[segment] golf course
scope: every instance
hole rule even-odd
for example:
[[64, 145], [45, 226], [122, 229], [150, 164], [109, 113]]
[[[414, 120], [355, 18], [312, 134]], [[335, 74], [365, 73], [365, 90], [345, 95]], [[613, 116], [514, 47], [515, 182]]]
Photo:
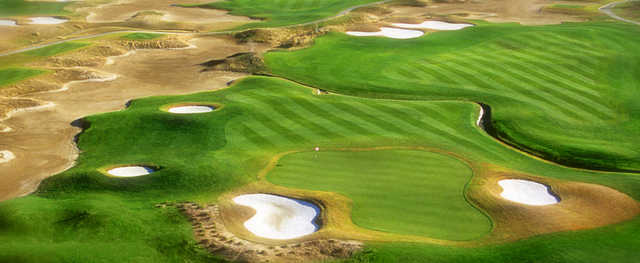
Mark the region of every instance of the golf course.
[[[0, 262], [512, 262], [640, 262], [640, 103], [640, 26], [609, 15], [599, 7], [635, 22], [636, 2], [578, 1], [571, 3], [484, 0], [475, 4], [451, 1], [295, 0], [237, 0], [152, 3], [146, 0], [57, 2], [0, 0], [0, 18], [19, 22], [0, 29], [10, 33], [0, 55], [0, 180]], [[62, 24], [28, 25], [25, 19], [43, 15], [69, 20]], [[558, 8], [576, 5], [586, 11], [558, 13]], [[508, 5], [528, 7], [528, 11], [514, 15]], [[64, 31], [64, 37], [47, 38]]]

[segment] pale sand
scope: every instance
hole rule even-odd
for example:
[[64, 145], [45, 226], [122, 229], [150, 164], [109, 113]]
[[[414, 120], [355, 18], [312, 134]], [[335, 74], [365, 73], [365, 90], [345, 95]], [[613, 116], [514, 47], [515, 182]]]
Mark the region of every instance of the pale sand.
[[168, 110], [168, 112], [178, 114], [192, 114], [205, 113], [213, 111], [215, 108], [211, 106], [181, 106], [177, 107], [173, 107]]
[[445, 30], [459, 30], [464, 28], [474, 26], [471, 24], [462, 23], [456, 24], [458, 23], [452, 23], [437, 21], [424, 21], [423, 23], [419, 24], [394, 23], [391, 25], [404, 28], [422, 29]]
[[551, 194], [549, 187], [545, 185], [531, 181], [516, 179], [504, 179], [506, 180], [501, 180], [497, 183], [503, 188], [503, 191], [500, 195], [504, 198], [511, 201], [528, 205], [543, 206], [558, 203], [558, 198]]
[[14, 159], [15, 159], [15, 155], [10, 151], [6, 150], [0, 150], [0, 164], [9, 162], [10, 161]]
[[12, 20], [6, 20], [0, 19], [0, 26], [17, 26], [16, 21]]
[[38, 24], [45, 25], [60, 24], [64, 23], [68, 21], [67, 19], [62, 19], [51, 17], [31, 17], [33, 18], [28, 18], [32, 21], [27, 24]]
[[154, 172], [154, 170], [148, 167], [138, 166], [127, 166], [125, 167], [120, 167], [108, 170], [107, 172], [111, 175], [119, 177], [132, 177], [146, 175], [150, 174]]
[[234, 202], [241, 205], [248, 206], [256, 210], [256, 214], [243, 224], [252, 233], [257, 236], [272, 239], [291, 239], [305, 236], [317, 231], [319, 227], [314, 222], [315, 218], [320, 214], [320, 209], [314, 204], [307, 202], [275, 195], [265, 194], [249, 194], [237, 196], [233, 200]]
[[367, 32], [351, 31], [347, 31], [346, 34], [354, 36], [380, 36], [392, 38], [397, 39], [405, 39], [416, 38], [424, 35], [424, 32], [416, 30], [410, 30], [394, 28], [385, 27], [381, 27], [379, 32]]

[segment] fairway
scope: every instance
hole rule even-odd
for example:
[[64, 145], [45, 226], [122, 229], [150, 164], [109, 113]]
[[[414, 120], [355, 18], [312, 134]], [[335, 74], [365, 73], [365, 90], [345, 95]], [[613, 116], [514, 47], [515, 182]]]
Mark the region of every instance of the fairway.
[[420, 235], [439, 239], [462, 240], [477, 238], [490, 231], [491, 223], [489, 219], [465, 200], [464, 194], [465, 188], [473, 173], [464, 163], [449, 156], [425, 151], [397, 150], [373, 150], [371, 151], [327, 151], [294, 153], [281, 158], [277, 166], [268, 174], [267, 179], [273, 183], [289, 187], [333, 192], [343, 194], [354, 201], [352, 216], [355, 225], [381, 231], [403, 234]]
[[36, 76], [45, 72], [45, 71], [41, 70], [24, 68], [8, 68], [4, 69], [0, 69], [0, 87], [6, 85], [7, 85], [26, 79], [30, 77]]
[[462, 100], [486, 103], [492, 107], [493, 126], [498, 137], [535, 155], [569, 166], [608, 170], [640, 170], [640, 142], [637, 137], [640, 120], [638, 110], [640, 71], [640, 29], [636, 26], [601, 23], [589, 23], [531, 27], [509, 24], [487, 24], [452, 32], [438, 32], [419, 38], [400, 41], [376, 37], [361, 38], [334, 33], [316, 40], [315, 45], [310, 48], [288, 52], [271, 52], [266, 55], [266, 62], [274, 74], [332, 92], [357, 96], [414, 100]]
[[183, 5], [191, 7], [220, 9], [229, 10], [231, 14], [235, 15], [246, 16], [265, 21], [251, 23], [238, 27], [244, 29], [248, 28], [265, 27], [273, 27], [291, 25], [311, 22], [336, 15], [340, 12], [354, 6], [375, 2], [377, 0], [328, 0], [318, 1], [296, 0], [266, 0], [262, 1], [242, 0], [228, 0], [200, 5]]
[[9, 16], [32, 15], [50, 15], [65, 14], [68, 12], [63, 9], [70, 3], [61, 3], [61, 1], [55, 2], [36, 1], [14, 0], [0, 0], [0, 16]]

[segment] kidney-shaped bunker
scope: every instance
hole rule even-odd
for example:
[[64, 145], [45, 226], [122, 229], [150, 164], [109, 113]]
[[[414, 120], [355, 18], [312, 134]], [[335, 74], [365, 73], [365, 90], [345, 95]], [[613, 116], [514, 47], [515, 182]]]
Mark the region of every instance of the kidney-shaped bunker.
[[235, 197], [233, 201], [238, 204], [250, 207], [256, 210], [256, 214], [244, 223], [245, 228], [257, 236], [272, 239], [292, 239], [307, 235], [317, 231], [320, 227], [314, 222], [320, 213], [319, 207], [312, 203], [300, 200], [269, 194], [247, 194]]
[[214, 110], [216, 109], [212, 106], [204, 105], [192, 105], [188, 106], [181, 106], [173, 107], [168, 109], [168, 112], [176, 114], [189, 114], [206, 113]]
[[354, 36], [361, 36], [359, 37], [368, 36], [380, 36], [398, 39], [405, 39], [416, 38], [424, 35], [424, 32], [417, 30], [411, 30], [395, 28], [385, 27], [381, 27], [379, 32], [369, 32], [351, 31], [347, 31], [346, 34]]
[[497, 183], [503, 188], [503, 192], [500, 195], [504, 198], [511, 201], [524, 204], [540, 206], [554, 204], [559, 202], [558, 198], [552, 194], [549, 187], [543, 184], [527, 180], [515, 179], [504, 179], [506, 180], [501, 180]]

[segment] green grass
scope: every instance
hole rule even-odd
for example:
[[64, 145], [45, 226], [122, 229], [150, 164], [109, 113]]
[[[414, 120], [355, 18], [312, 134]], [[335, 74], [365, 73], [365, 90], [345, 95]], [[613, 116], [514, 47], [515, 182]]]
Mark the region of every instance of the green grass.
[[156, 39], [165, 36], [164, 34], [146, 33], [133, 33], [122, 36], [121, 38], [129, 40], [147, 40]]
[[15, 83], [22, 80], [44, 73], [45, 71], [41, 70], [25, 68], [8, 68], [4, 69], [0, 69], [0, 87], [3, 86]]
[[[350, 94], [313, 96], [311, 89], [279, 78], [248, 77], [223, 90], [180, 96], [163, 96], [134, 100], [126, 110], [86, 117], [91, 126], [79, 138], [80, 155], [74, 168], [43, 181], [36, 194], [0, 203], [0, 262], [211, 262], [218, 261], [196, 246], [188, 221], [171, 208], [154, 208], [155, 203], [167, 201], [215, 202], [222, 193], [256, 180], [257, 175], [276, 153], [334, 147], [422, 146], [446, 150], [477, 164], [491, 164], [527, 174], [606, 185], [640, 200], [640, 177], [634, 174], [602, 173], [567, 168], [536, 160], [498, 143], [475, 125], [479, 106], [465, 101], [481, 101], [492, 105], [497, 128], [530, 149], [552, 145], [558, 156], [586, 156], [587, 150], [599, 154], [602, 162], [616, 160], [614, 167], [637, 167], [638, 97], [640, 93], [638, 48], [640, 35], [635, 27], [611, 23], [585, 23], [537, 27], [526, 27], [508, 24], [486, 24], [456, 32], [435, 33], [415, 40], [349, 37], [339, 33], [318, 39], [312, 48], [291, 52], [272, 52], [265, 57], [273, 72], [329, 91]], [[636, 259], [640, 218], [592, 230], [550, 234], [510, 243], [469, 248], [420, 244], [368, 244], [370, 250], [353, 258], [357, 262], [600, 262], [628, 262]], [[435, 195], [425, 195], [423, 203], [431, 203], [450, 194], [449, 203], [439, 206], [466, 207], [450, 213], [481, 215], [462, 201], [462, 190], [470, 175], [456, 161], [425, 152], [376, 151], [327, 163], [319, 168], [337, 170], [338, 162], [351, 164], [343, 169], [364, 170], [368, 161], [417, 154], [416, 163], [433, 165], [421, 175], [420, 166], [396, 164], [392, 166], [446, 185]], [[308, 189], [326, 187], [354, 198], [354, 221], [364, 227], [397, 232], [409, 231], [407, 226], [391, 224], [393, 216], [372, 210], [385, 221], [377, 222], [360, 213], [377, 201], [389, 212], [404, 206], [392, 182], [379, 194], [394, 193], [393, 198], [378, 199], [373, 191], [358, 193], [354, 179], [345, 177], [345, 185], [309, 177], [310, 182], [289, 182]], [[148, 176], [129, 178], [106, 177], [97, 170], [108, 165], [151, 163], [163, 168]], [[163, 105], [185, 102], [222, 103], [222, 109], [207, 114], [175, 115], [159, 110]], [[449, 228], [439, 229], [426, 225], [414, 231], [423, 235], [467, 239]], [[437, 223], [444, 219], [424, 213], [412, 213], [401, 220]], [[479, 234], [487, 228], [468, 218], [468, 226], [456, 216], [450, 222]], [[288, 162], [311, 161], [302, 153], [275, 170], [296, 168]], [[406, 174], [377, 174], [405, 185]], [[429, 171], [440, 171], [461, 176], [456, 178], [437, 177]], [[482, 187], [481, 182], [471, 180], [467, 188]], [[414, 193], [433, 188], [427, 186], [411, 189]], [[374, 188], [375, 180], [360, 182]], [[339, 156], [338, 152], [320, 158]], [[337, 172], [324, 175], [337, 178]], [[583, 162], [593, 164], [595, 157]], [[615, 160], [613, 152], [623, 157]]]
[[229, 10], [231, 14], [241, 16], [247, 16], [252, 18], [265, 20], [261, 22], [251, 23], [241, 26], [242, 29], [261, 27], [274, 27], [298, 24], [310, 22], [330, 17], [336, 15], [340, 12], [351, 7], [372, 2], [376, 2], [376, 0], [328, 0], [316, 1], [294, 0], [266, 0], [262, 1], [242, 0], [227, 0], [223, 1], [197, 5], [182, 5], [186, 7], [193, 7], [217, 9]]
[[526, 27], [512, 24], [483, 25], [459, 31], [434, 33], [420, 38], [401, 41], [377, 37], [359, 38], [336, 33], [317, 39], [314, 47], [292, 52], [270, 52], [265, 57], [267, 66], [277, 75], [337, 93], [359, 96], [416, 100], [462, 100], [485, 102], [493, 108], [494, 125], [501, 138], [542, 157], [573, 166], [615, 170], [640, 170], [640, 142], [636, 139], [640, 128], [639, 103], [640, 93], [640, 30], [637, 26], [609, 23], [573, 23], [553, 26]]
[[423, 151], [399, 150], [383, 150], [358, 152], [342, 151], [338, 152], [328, 151], [295, 153], [283, 157], [275, 168], [268, 174], [267, 179], [276, 184], [294, 188], [334, 192], [342, 194], [354, 201], [352, 216], [353, 222], [361, 227], [400, 234], [418, 235], [441, 239], [456, 240], [465, 240], [477, 238], [489, 232], [491, 228], [490, 220], [466, 201], [463, 192], [472, 175], [471, 169], [460, 161], [449, 156]]
[[67, 52], [85, 47], [90, 45], [90, 43], [80, 42], [65, 42], [58, 44], [49, 46], [25, 52], [23, 54], [31, 56], [40, 57], [46, 57], [61, 54]]
[[550, 7], [557, 8], [566, 9], [564, 8], [572, 9], [581, 9], [585, 7], [581, 5], [577, 5], [559, 4], [555, 4]]
[[45, 2], [18, 0], [0, 0], [0, 16], [11, 16], [34, 15], [57, 15], [66, 14], [69, 13], [63, 9], [70, 3], [49, 2]]
[[[611, 173], [604, 174], [568, 169], [541, 162], [518, 153], [501, 145], [478, 129], [474, 123], [478, 113], [477, 105], [465, 102], [447, 101], [437, 102], [427, 101], [376, 100], [336, 95], [313, 96], [311, 89], [283, 80], [264, 77], [249, 77], [224, 90], [181, 96], [148, 98], [134, 101], [128, 109], [89, 117], [90, 127], [79, 138], [79, 147], [82, 152], [74, 168], [44, 181], [36, 194], [0, 203], [0, 261], [48, 262], [125, 261], [175, 262], [209, 262], [213, 260], [196, 247], [188, 222], [172, 209], [165, 210], [153, 207], [157, 202], [192, 200], [212, 203], [221, 193], [255, 180], [257, 174], [275, 154], [287, 151], [336, 147], [412, 146], [420, 145], [444, 149], [465, 157], [472, 162], [490, 163], [537, 175], [609, 185], [638, 199], [640, 195], [640, 177]], [[637, 239], [626, 231], [636, 229], [639, 222], [635, 220], [625, 225], [600, 229], [595, 235], [590, 232], [568, 232], [560, 239], [553, 235], [542, 236], [536, 245], [550, 244], [556, 255], [564, 255], [579, 246], [595, 248], [586, 242], [602, 240], [596, 248], [581, 252], [581, 258], [597, 260], [605, 249], [629, 254], [637, 248]], [[495, 248], [489, 247], [482, 250], [412, 244], [408, 249], [399, 244], [375, 246], [376, 261], [384, 262], [398, 255], [418, 262], [422, 258], [439, 257], [444, 261], [483, 258], [477, 251], [488, 253]], [[150, 163], [163, 167], [152, 175], [132, 178], [117, 178], [105, 176], [96, 170], [107, 165]], [[158, 110], [165, 104], [196, 101], [223, 104], [224, 108], [208, 114], [188, 115], [174, 115]], [[466, 206], [461, 201], [463, 184], [468, 181], [468, 170], [464, 167], [463, 180], [428, 177], [449, 182], [446, 193], [459, 192], [450, 200], [452, 206]], [[426, 153], [415, 153], [419, 156], [436, 158], [441, 161], [415, 160], [420, 163], [434, 164], [433, 171], [448, 171], [447, 165], [461, 166], [456, 161]], [[531, 244], [527, 241], [515, 247], [507, 247], [500, 251], [506, 260]], [[426, 227], [415, 230], [430, 236], [442, 231], [444, 237], [463, 234]], [[440, 221], [431, 215], [413, 214], [410, 218]], [[389, 222], [390, 231], [409, 231]], [[441, 198], [426, 194], [424, 203]], [[390, 201], [388, 208], [401, 207], [406, 205]], [[465, 207], [464, 211], [478, 215], [478, 211]], [[364, 207], [372, 203], [361, 195]], [[367, 153], [371, 156], [388, 153], [378, 151]], [[465, 229], [475, 229], [481, 232], [480, 227], [468, 225]], [[473, 182], [467, 187], [480, 187]], [[396, 174], [400, 183], [402, 174]]]

